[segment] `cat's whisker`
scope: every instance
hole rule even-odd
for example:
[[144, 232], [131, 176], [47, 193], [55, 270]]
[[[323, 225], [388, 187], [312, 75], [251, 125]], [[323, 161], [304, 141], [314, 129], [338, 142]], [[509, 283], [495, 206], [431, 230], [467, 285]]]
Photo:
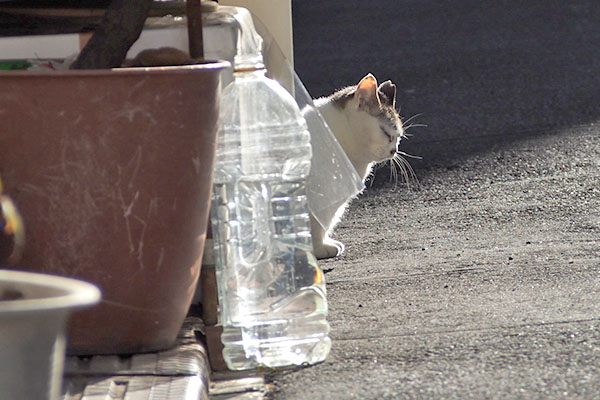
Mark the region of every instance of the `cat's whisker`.
[[403, 124], [407, 124], [414, 119], [419, 117], [423, 115], [423, 113], [418, 113], [420, 114], [416, 114], [410, 117], [403, 121]]
[[401, 178], [396, 178], [397, 182], [400, 181], [400, 183], [405, 183], [409, 189], [406, 171], [404, 166], [399, 161], [397, 157], [393, 160], [397, 170], [399, 170], [399, 172], [400, 173], [396, 174], [401, 176]]
[[410, 164], [404, 158], [403, 161], [404, 161], [412, 181], [416, 189], [418, 189], [420, 185], [419, 179], [418, 178], [414, 170]]
[[406, 126], [403, 126], [403, 129], [406, 130], [413, 128], [420, 127], [426, 127], [429, 125], [417, 123], [413, 123]]
[[406, 131], [413, 128], [420, 127], [428, 127], [426, 126], [428, 125], [414, 122], [411, 123], [411, 121], [420, 116], [424, 114], [421, 113], [420, 114], [416, 114], [408, 118], [402, 122], [402, 132], [401, 137], [406, 138], [412, 136], [411, 134], [407, 134]]
[[422, 160], [422, 158], [423, 157], [419, 156], [412, 155], [402, 151], [397, 151], [397, 153], [395, 153], [401, 157], [404, 156], [414, 159], [417, 159]]
[[408, 188], [410, 189], [410, 183], [408, 174], [405, 165], [405, 160], [398, 154], [396, 154], [393, 159], [393, 160], [396, 166], [397, 165]]
[[394, 190], [397, 186], [398, 178], [398, 169], [394, 156], [387, 161], [389, 161], [390, 175], [390, 182], [394, 181]]
[[402, 156], [403, 152], [397, 152], [393, 158], [392, 157], [393, 162], [397, 165], [401, 172], [406, 184], [408, 189], [411, 190], [413, 184], [417, 189], [419, 185], [418, 178], [414, 170], [408, 161]]
[[394, 158], [393, 158], [389, 160], [390, 170], [390, 182], [394, 181], [394, 189], [396, 189], [398, 181], [398, 173], [396, 163]]

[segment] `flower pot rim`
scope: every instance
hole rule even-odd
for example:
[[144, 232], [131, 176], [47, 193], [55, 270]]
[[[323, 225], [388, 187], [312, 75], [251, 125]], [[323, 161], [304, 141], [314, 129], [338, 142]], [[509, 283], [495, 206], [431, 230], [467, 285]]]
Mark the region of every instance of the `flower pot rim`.
[[16, 313], [74, 309], [93, 305], [99, 302], [101, 297], [100, 291], [94, 284], [75, 279], [39, 273], [0, 269], [0, 295], [2, 287], [8, 287], [13, 290], [28, 289], [48, 291], [48, 295], [42, 295], [38, 297], [9, 300], [0, 300], [0, 316]]
[[191, 72], [206, 71], [218, 71], [230, 67], [231, 63], [225, 60], [204, 60], [195, 64], [149, 67], [123, 67], [107, 69], [60, 70], [8, 70], [0, 71], [0, 77], [7, 76], [12, 78], [19, 77], [38, 77], [42, 76], [55, 77], [115, 76], [116, 75], [143, 75], [152, 74], [156, 75], [169, 74], [186, 74]]

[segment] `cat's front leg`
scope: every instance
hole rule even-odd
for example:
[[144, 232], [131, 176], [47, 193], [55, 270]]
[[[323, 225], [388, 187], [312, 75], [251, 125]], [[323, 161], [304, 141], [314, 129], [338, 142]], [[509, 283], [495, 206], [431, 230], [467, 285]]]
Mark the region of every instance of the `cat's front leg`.
[[345, 247], [342, 243], [328, 237], [324, 228], [315, 219], [311, 214], [311, 231], [314, 255], [318, 259], [323, 259], [335, 257], [342, 254]]
[[313, 244], [314, 252], [315, 250], [315, 255], [317, 259], [323, 259], [335, 257], [342, 254], [346, 248], [342, 242], [329, 238], [325, 238], [323, 242], [319, 248], [316, 248]]

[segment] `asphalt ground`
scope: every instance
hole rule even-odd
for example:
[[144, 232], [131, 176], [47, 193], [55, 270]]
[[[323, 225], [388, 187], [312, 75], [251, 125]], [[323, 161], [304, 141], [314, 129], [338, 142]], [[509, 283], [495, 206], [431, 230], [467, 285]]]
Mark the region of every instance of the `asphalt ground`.
[[386, 167], [378, 169], [366, 192], [355, 200], [335, 232], [335, 238], [346, 243], [346, 254], [320, 264], [326, 271], [333, 348], [329, 358], [319, 365], [270, 375], [274, 399], [365, 399], [600, 398], [600, 122], [600, 4], [592, 0], [567, 2], [550, 0], [518, 1], [335, 1], [293, 0], [296, 71], [315, 98], [357, 81], [369, 71], [381, 81], [391, 79], [397, 84], [402, 116], [427, 127], [413, 127], [402, 149], [423, 159], [410, 161], [421, 183], [409, 191], [400, 181], [396, 185]]

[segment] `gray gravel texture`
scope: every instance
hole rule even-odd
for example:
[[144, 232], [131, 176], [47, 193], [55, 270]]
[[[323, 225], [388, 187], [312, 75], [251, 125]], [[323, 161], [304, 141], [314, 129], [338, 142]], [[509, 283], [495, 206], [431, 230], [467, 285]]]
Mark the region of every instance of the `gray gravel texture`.
[[333, 349], [328, 360], [316, 366], [272, 374], [273, 399], [365, 399], [600, 398], [600, 115], [600, 5], [594, 0], [570, 1], [416, 1], [293, 0], [296, 68], [312, 95], [321, 96], [373, 72], [379, 80], [392, 79], [398, 86], [403, 117], [422, 114], [413, 120], [428, 126], [410, 128], [413, 135], [402, 148], [424, 159], [411, 161], [421, 183], [417, 190], [393, 182], [388, 168], [379, 169], [366, 192], [353, 202], [334, 235], [348, 246], [345, 255], [320, 263], [326, 273]]

